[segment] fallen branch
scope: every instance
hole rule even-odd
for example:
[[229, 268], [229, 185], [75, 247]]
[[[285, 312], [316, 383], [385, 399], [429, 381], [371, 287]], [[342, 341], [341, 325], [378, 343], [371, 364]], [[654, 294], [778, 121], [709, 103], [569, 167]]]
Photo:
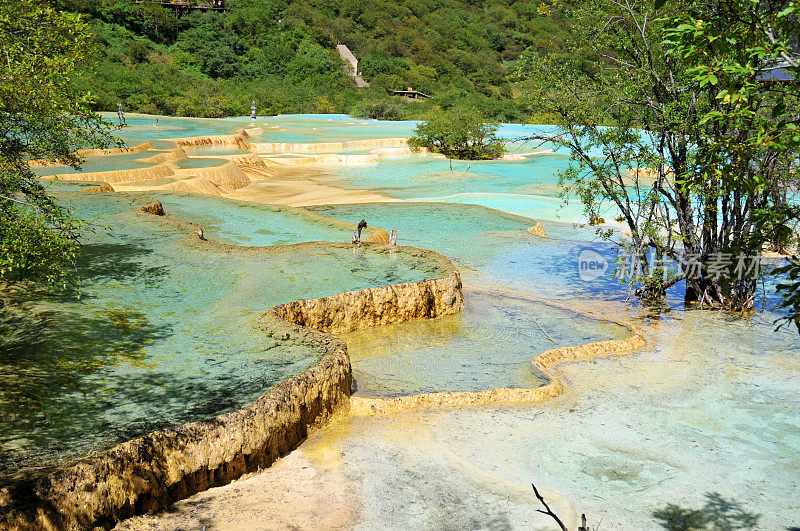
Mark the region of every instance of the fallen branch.
[[538, 499], [542, 504], [546, 510], [537, 509], [537, 512], [547, 515], [551, 516], [556, 522], [560, 527], [562, 531], [567, 531], [567, 528], [557, 515], [553, 513], [543, 498], [538, 491], [534, 484], [532, 484], [533, 489], [535, 494]]

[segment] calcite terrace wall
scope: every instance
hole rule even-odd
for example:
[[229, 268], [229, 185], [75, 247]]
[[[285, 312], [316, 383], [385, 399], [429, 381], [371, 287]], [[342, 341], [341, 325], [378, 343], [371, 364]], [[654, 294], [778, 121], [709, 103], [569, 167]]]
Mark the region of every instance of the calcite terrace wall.
[[175, 175], [174, 168], [167, 164], [159, 164], [151, 167], [109, 171], [66, 174], [62, 174], [52, 177], [57, 177], [62, 180], [69, 181], [94, 181], [112, 184], [152, 181], [167, 178]]
[[377, 148], [396, 147], [405, 147], [407, 144], [407, 138], [385, 138], [383, 139], [370, 139], [336, 142], [306, 143], [252, 143], [253, 152], [264, 154], [271, 153], [327, 153], [336, 152], [344, 150]]
[[261, 128], [255, 128], [241, 129], [232, 135], [215, 135], [179, 138], [171, 139], [180, 147], [186, 147], [212, 145], [221, 145], [234, 146], [238, 148], [247, 150], [251, 147], [250, 142], [250, 136], [263, 132]]
[[[86, 149], [77, 151], [77, 156], [82, 157], [105, 156], [133, 152], [146, 151], [153, 148], [153, 146], [149, 141], [136, 146], [121, 148], [97, 149]], [[28, 161], [28, 165], [32, 168], [46, 166], [60, 165], [60, 162], [48, 160], [37, 159]]]
[[351, 397], [350, 414], [358, 415], [384, 414], [444, 407], [483, 406], [491, 404], [532, 403], [557, 396], [564, 392], [564, 385], [558, 373], [554, 368], [558, 364], [574, 361], [587, 360], [610, 355], [636, 351], [644, 347], [647, 343], [641, 333], [635, 332], [630, 336], [624, 339], [595, 342], [583, 345], [555, 348], [538, 355], [532, 362], [532, 367], [547, 377], [549, 383], [535, 388], [498, 388], [480, 391], [439, 392], [389, 398]]
[[238, 165], [232, 162], [227, 163], [214, 167], [191, 169], [182, 170], [182, 173], [195, 176], [195, 177], [212, 183], [224, 193], [229, 193], [237, 189], [247, 186], [251, 181]]
[[[280, 305], [262, 314], [260, 324], [264, 335], [308, 343], [321, 353], [321, 362], [314, 367], [277, 385], [248, 407], [207, 420], [158, 431], [119, 445], [108, 451], [41, 479], [18, 483], [0, 490], [0, 529], [51, 529], [108, 527], [125, 518], [164, 507], [169, 503], [209, 488], [227, 483], [246, 473], [267, 467], [301, 443], [312, 430], [324, 424], [338, 411], [348, 408], [353, 385], [350, 363], [345, 344], [330, 333], [378, 324], [454, 313], [463, 307], [460, 276], [447, 259], [433, 252], [419, 250], [450, 272], [444, 278], [356, 291]], [[240, 248], [213, 242], [198, 241], [194, 236], [195, 245], [213, 246], [235, 252]], [[338, 245], [320, 242], [294, 245], [300, 253], [305, 245]], [[168, 223], [191, 225], [181, 221], [159, 218]], [[245, 252], [258, 252], [258, 248], [241, 248]]]
[[343, 333], [366, 327], [407, 321], [422, 318], [434, 318], [462, 311], [464, 304], [461, 280], [458, 271], [451, 267], [453, 271], [444, 278], [419, 282], [394, 285], [342, 293], [318, 299], [296, 301], [274, 307], [271, 311], [275, 316], [296, 324], [333, 333]]
[[163, 507], [170, 502], [209, 488], [227, 483], [245, 473], [266, 467], [301, 443], [311, 430], [323, 424], [340, 408], [346, 404], [352, 392], [352, 378], [349, 359], [344, 343], [329, 335], [296, 329], [292, 333], [303, 334], [317, 343], [325, 356], [320, 364], [279, 384], [253, 404], [243, 409], [207, 420], [158, 431], [122, 444], [96, 457], [91, 457], [72, 467], [35, 481], [22, 482], [0, 490], [0, 529], [53, 529], [107, 527], [125, 518]]
[[155, 155], [146, 158], [138, 159], [137, 162], [155, 164], [160, 164], [166, 162], [171, 162], [179, 160], [186, 159], [187, 155], [183, 148], [179, 147], [163, 153], [159, 153]]

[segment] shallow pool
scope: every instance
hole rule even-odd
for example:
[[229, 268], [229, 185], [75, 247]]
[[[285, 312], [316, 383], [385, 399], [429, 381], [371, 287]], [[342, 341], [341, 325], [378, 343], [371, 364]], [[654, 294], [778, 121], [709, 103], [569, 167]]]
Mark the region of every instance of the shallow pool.
[[153, 163], [139, 162], [140, 160], [162, 152], [156, 151], [130, 151], [121, 153], [102, 156], [93, 155], [85, 158], [81, 165], [80, 169], [74, 169], [70, 167], [61, 165], [43, 166], [33, 168], [34, 173], [43, 177], [63, 174], [64, 175], [78, 173], [101, 172], [129, 169], [145, 168], [154, 165]]
[[578, 257], [583, 249], [590, 249], [602, 254], [611, 265], [616, 254], [613, 245], [600, 240], [593, 228], [574, 227], [570, 224], [545, 223], [545, 228], [561, 238], [541, 238], [528, 233], [527, 229], [535, 224], [535, 220], [479, 206], [429, 203], [370, 203], [358, 205], [334, 205], [308, 208], [316, 213], [339, 219], [357, 219], [361, 216], [370, 223], [388, 230], [397, 229], [398, 243], [434, 250], [443, 254], [464, 270], [465, 277], [472, 283], [492, 288], [515, 287], [534, 293], [543, 298], [566, 299], [577, 297], [588, 298], [619, 298], [625, 296], [622, 284], [614, 278], [612, 272], [590, 281], [582, 281], [579, 276]]
[[[736, 320], [720, 312], [671, 312], [656, 322], [645, 308], [622, 306], [626, 288], [609, 273], [589, 281], [580, 277], [577, 257], [588, 248], [613, 262], [616, 248], [599, 240], [593, 228], [544, 221], [549, 239], [526, 233], [534, 219], [582, 221], [582, 208], [572, 203], [559, 210], [557, 172], [568, 163], [563, 155], [536, 155], [520, 161], [452, 162], [423, 155], [360, 166], [315, 168], [312, 179], [344, 189], [363, 188], [403, 202], [313, 207], [322, 216], [398, 230], [398, 243], [440, 251], [460, 267], [468, 303], [462, 315], [364, 330], [347, 335], [359, 394], [385, 396], [441, 390], [477, 390], [500, 386], [534, 386], [542, 381], [530, 368], [530, 358], [551, 347], [626, 336], [626, 329], [531, 300], [538, 297], [605, 314], [598, 301], [615, 300], [618, 316], [643, 315], [649, 346], [637, 354], [561, 366], [568, 393], [541, 405], [443, 411], [350, 420], [315, 435], [298, 452], [308, 457], [297, 469], [278, 466], [270, 498], [287, 499], [281, 510], [334, 512], [349, 504], [357, 509], [343, 521], [360, 527], [537, 527], [551, 524], [537, 515], [530, 482], [552, 494], [559, 513], [574, 517], [586, 511], [592, 525], [623, 529], [656, 529], [651, 513], [669, 503], [699, 508], [705, 492], [718, 492], [761, 514], [765, 530], [798, 523], [798, 400], [800, 340], [794, 330], [775, 331], [771, 312]], [[273, 304], [346, 290], [438, 276], [441, 270], [415, 254], [304, 247], [302, 252], [197, 247], [181, 237], [191, 229], [130, 212], [143, 203], [136, 195], [65, 194], [85, 216], [101, 215], [106, 228], [88, 236], [80, 266], [85, 278], [81, 297], [22, 294], [3, 303], [0, 382], [0, 482], [39, 473], [150, 430], [240, 407], [281, 379], [317, 362], [315, 350], [257, 329], [256, 316]], [[252, 205], [200, 196], [158, 193], [169, 217], [198, 223], [212, 241], [251, 246], [286, 244], [307, 240], [349, 241], [351, 229], [298, 210]], [[265, 131], [255, 142], [328, 142], [409, 135], [413, 122], [384, 123], [325, 115], [264, 117], [254, 122]], [[131, 116], [123, 133], [131, 144], [149, 140], [166, 150], [172, 137], [231, 133], [254, 124], [245, 117], [220, 120], [179, 119]], [[315, 507], [307, 496], [332, 484], [347, 503], [331, 507], [328, 495]], [[506, 124], [499, 131], [506, 138], [519, 138], [537, 127]], [[213, 157], [215, 147], [192, 149], [192, 156]], [[680, 308], [679, 284], [669, 292], [669, 302]]]
[[[78, 270], [83, 280], [78, 292], [69, 293], [19, 292], [4, 298], [0, 319], [0, 483], [41, 473], [159, 428], [206, 418], [247, 405], [278, 382], [317, 363], [316, 350], [295, 340], [272, 337], [255, 322], [259, 315], [272, 306], [288, 301], [389, 284], [437, 278], [447, 273], [423, 253], [326, 246], [282, 247], [268, 249], [204, 246], [187, 237], [192, 228], [134, 211], [149, 200], [133, 195], [77, 192], [58, 196], [82, 217], [94, 220], [95, 231], [85, 234]], [[279, 217], [280, 211], [263, 210], [262, 227]], [[294, 242], [307, 240], [303, 232], [294, 232]]]
[[360, 330], [342, 336], [348, 345], [358, 396], [394, 396], [447, 391], [479, 391], [497, 388], [535, 388], [547, 382], [546, 378], [532, 369], [531, 361], [539, 354], [552, 348], [584, 344], [600, 340], [625, 338], [631, 333], [628, 328], [612, 323], [605, 323], [529, 299], [488, 292], [469, 290], [465, 293], [466, 307], [462, 313], [433, 320], [421, 320]]

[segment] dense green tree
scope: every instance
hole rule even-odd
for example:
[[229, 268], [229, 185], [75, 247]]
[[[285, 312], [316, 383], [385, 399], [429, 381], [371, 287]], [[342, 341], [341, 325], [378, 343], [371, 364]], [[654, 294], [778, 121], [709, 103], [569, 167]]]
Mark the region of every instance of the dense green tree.
[[[598, 218], [609, 203], [632, 234], [627, 246], [635, 260], [630, 264], [633, 279], [641, 284], [638, 295], [662, 297], [668, 285], [686, 279], [685, 301], [740, 310], [752, 308], [762, 247], [769, 243], [775, 223], [786, 216], [786, 186], [797, 172], [798, 91], [762, 81], [765, 69], [784, 59], [796, 32], [795, 1], [783, 5], [745, 0], [699, 1], [656, 9], [650, 1], [623, 3], [610, 0], [570, 11], [577, 28], [584, 30], [584, 45], [596, 49], [595, 61], [556, 61], [539, 53], [537, 67], [529, 72], [538, 104], [556, 118], [561, 132], [548, 140], [569, 148], [574, 164], [561, 175], [566, 194], [580, 197], [590, 218]], [[655, 268], [671, 259], [680, 264], [681, 272], [669, 280]]]
[[[527, 45], [535, 44], [538, 51], [556, 53], [566, 37], [563, 23], [539, 14], [537, 2], [471, 2], [464, 0], [444, 0], [436, 2], [378, 0], [372, 4], [350, 1], [332, 3], [295, 0], [228, 0], [226, 12], [183, 12], [178, 16], [154, 3], [131, 0], [58, 0], [63, 8], [91, 15], [102, 51], [97, 58], [101, 67], [86, 78], [83, 85], [97, 94], [97, 110], [112, 110], [119, 100], [132, 112], [197, 113], [202, 116], [214, 115], [223, 107], [243, 114], [256, 94], [252, 89], [265, 84], [286, 86], [279, 98], [283, 112], [319, 111], [320, 90], [337, 111], [350, 111], [357, 100], [372, 101], [389, 91], [411, 86], [435, 96], [461, 89], [471, 96], [460, 104], [475, 107], [495, 120], [519, 120], [522, 116], [509, 81], [508, 69]], [[343, 65], [333, 48], [338, 41], [347, 44], [360, 60], [360, 70], [374, 90], [360, 90], [337, 79]], [[430, 101], [405, 110], [408, 117], [420, 117], [442, 101]], [[224, 105], [210, 107], [190, 103], [209, 93], [218, 93]], [[299, 82], [313, 90], [296, 91]], [[220, 95], [221, 85], [235, 94]], [[173, 95], [174, 87], [181, 87], [183, 95]], [[340, 107], [338, 101], [352, 102], [350, 107]]]
[[359, 102], [352, 112], [353, 116], [381, 120], [402, 120], [404, 117], [404, 109], [400, 104], [395, 101], [380, 100], [382, 101], [374, 101], [370, 102], [366, 101]]
[[497, 123], [487, 122], [486, 118], [473, 108], [454, 108], [446, 111], [435, 111], [415, 128], [414, 135], [409, 140], [409, 145], [413, 147], [425, 147], [436, 153], [442, 153], [449, 158], [477, 160], [498, 158], [504, 153], [504, 145], [495, 135]]
[[78, 225], [68, 211], [54, 202], [29, 167], [28, 159], [56, 161], [78, 168], [80, 160], [75, 151], [87, 145], [103, 147], [111, 142], [108, 126], [92, 111], [89, 96], [76, 90], [73, 78], [84, 68], [92, 38], [89, 29], [76, 15], [61, 13], [42, 0], [21, 0], [0, 4], [0, 37], [3, 59], [0, 63], [0, 281], [37, 280], [63, 284], [69, 277], [69, 270], [78, 249]]

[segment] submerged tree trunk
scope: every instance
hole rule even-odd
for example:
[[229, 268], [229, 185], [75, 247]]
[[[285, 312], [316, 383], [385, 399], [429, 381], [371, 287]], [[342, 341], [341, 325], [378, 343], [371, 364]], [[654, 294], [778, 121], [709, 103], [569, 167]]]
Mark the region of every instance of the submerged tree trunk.
[[684, 301], [687, 306], [695, 306], [703, 308], [719, 308], [739, 312], [753, 311], [757, 285], [756, 278], [738, 280], [728, 283], [706, 276], [702, 276], [697, 278], [687, 279], [684, 297]]

